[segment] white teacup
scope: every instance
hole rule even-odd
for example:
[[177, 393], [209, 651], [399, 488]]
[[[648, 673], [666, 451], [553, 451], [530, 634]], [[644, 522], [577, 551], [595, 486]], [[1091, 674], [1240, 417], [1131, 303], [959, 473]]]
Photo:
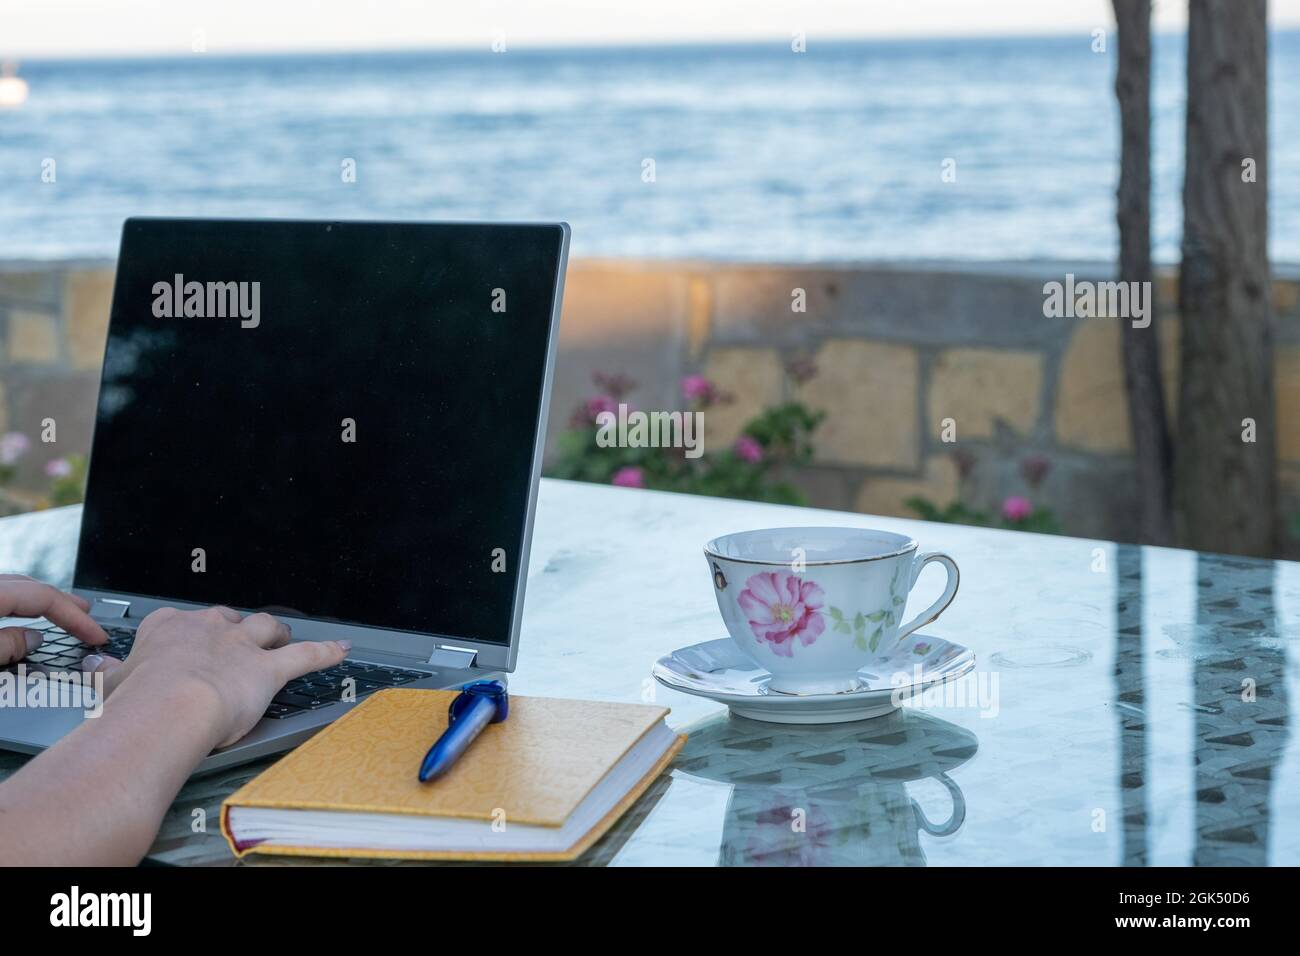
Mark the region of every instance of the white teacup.
[[[936, 619], [952, 601], [959, 587], [959, 571], [952, 557], [936, 552], [917, 554], [918, 542], [904, 535], [867, 529], [810, 527], [755, 530], [722, 536], [704, 545], [719, 608], [731, 638], [743, 652], [772, 674], [769, 690], [792, 694], [842, 693], [858, 687], [858, 670], [890, 653], [907, 635]], [[900, 626], [907, 599], [924, 566], [933, 561], [945, 566], [948, 581], [940, 598], [909, 622]]]

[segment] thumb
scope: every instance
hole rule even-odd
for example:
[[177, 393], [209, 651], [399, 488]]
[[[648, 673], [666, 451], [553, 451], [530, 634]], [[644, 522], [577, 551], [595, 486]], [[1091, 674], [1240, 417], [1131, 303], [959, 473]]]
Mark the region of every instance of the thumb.
[[127, 670], [122, 660], [104, 655], [92, 654], [85, 657], [81, 662], [81, 669], [87, 673], [103, 673], [103, 692], [105, 697], [111, 693], [115, 687], [119, 685], [126, 675]]

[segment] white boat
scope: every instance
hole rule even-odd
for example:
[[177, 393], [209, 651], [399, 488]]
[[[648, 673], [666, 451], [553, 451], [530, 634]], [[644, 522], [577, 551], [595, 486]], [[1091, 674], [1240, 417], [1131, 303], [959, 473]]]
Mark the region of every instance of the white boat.
[[27, 82], [16, 75], [18, 65], [6, 62], [0, 65], [0, 109], [20, 107], [26, 100], [29, 94], [29, 87]]

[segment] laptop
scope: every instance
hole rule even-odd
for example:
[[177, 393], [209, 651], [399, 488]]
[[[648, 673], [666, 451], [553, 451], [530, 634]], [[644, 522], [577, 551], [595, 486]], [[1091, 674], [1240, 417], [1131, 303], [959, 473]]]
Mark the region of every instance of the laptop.
[[[515, 669], [569, 235], [567, 224], [403, 223], [132, 218], [123, 226], [73, 585], [110, 636], [107, 654], [126, 657], [141, 619], [161, 606], [191, 609], [218, 604], [284, 618], [298, 641], [348, 639], [353, 645], [347, 662], [288, 684], [248, 736], [206, 757], [197, 772], [211, 771], [292, 748], [382, 687], [452, 688]], [[81, 707], [0, 708], [0, 748], [33, 753], [50, 746], [86, 718]], [[32, 671], [75, 671], [89, 649], [43, 620], [46, 640], [24, 663]]]

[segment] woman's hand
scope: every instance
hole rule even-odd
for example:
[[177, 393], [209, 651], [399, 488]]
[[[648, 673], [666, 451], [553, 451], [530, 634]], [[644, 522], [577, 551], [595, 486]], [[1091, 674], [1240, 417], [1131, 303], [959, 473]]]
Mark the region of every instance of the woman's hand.
[[[163, 816], [195, 765], [215, 747], [236, 742], [260, 719], [273, 695], [290, 679], [342, 662], [349, 646], [344, 642], [289, 642], [289, 627], [266, 614], [242, 615], [221, 607], [198, 611], [158, 610], [143, 620], [127, 661], [91, 655], [84, 666], [102, 672], [109, 699], [100, 716], [83, 723], [0, 785], [0, 865], [124, 865], [139, 861], [153, 841]], [[0, 611], [31, 617], [43, 615], [89, 643], [102, 644], [107, 637], [88, 617], [83, 602], [28, 579], [0, 578]]]
[[[20, 575], [0, 575], [0, 617], [46, 618], [86, 644], [97, 646], [105, 643], [108, 639], [104, 631], [88, 614], [90, 605], [85, 599], [62, 592], [51, 586]], [[44, 635], [40, 631], [18, 627], [0, 628], [0, 667], [16, 663], [40, 646]]]
[[148, 615], [139, 626], [132, 650], [125, 662], [97, 655], [86, 658], [83, 667], [104, 672], [105, 694], [115, 697], [183, 688], [212, 728], [212, 747], [228, 746], [244, 736], [261, 718], [274, 695], [293, 678], [343, 662], [351, 643], [343, 641], [290, 643], [290, 627], [268, 614], [258, 613], [243, 617], [231, 608], [215, 607], [199, 611], [184, 611], [164, 607]]

